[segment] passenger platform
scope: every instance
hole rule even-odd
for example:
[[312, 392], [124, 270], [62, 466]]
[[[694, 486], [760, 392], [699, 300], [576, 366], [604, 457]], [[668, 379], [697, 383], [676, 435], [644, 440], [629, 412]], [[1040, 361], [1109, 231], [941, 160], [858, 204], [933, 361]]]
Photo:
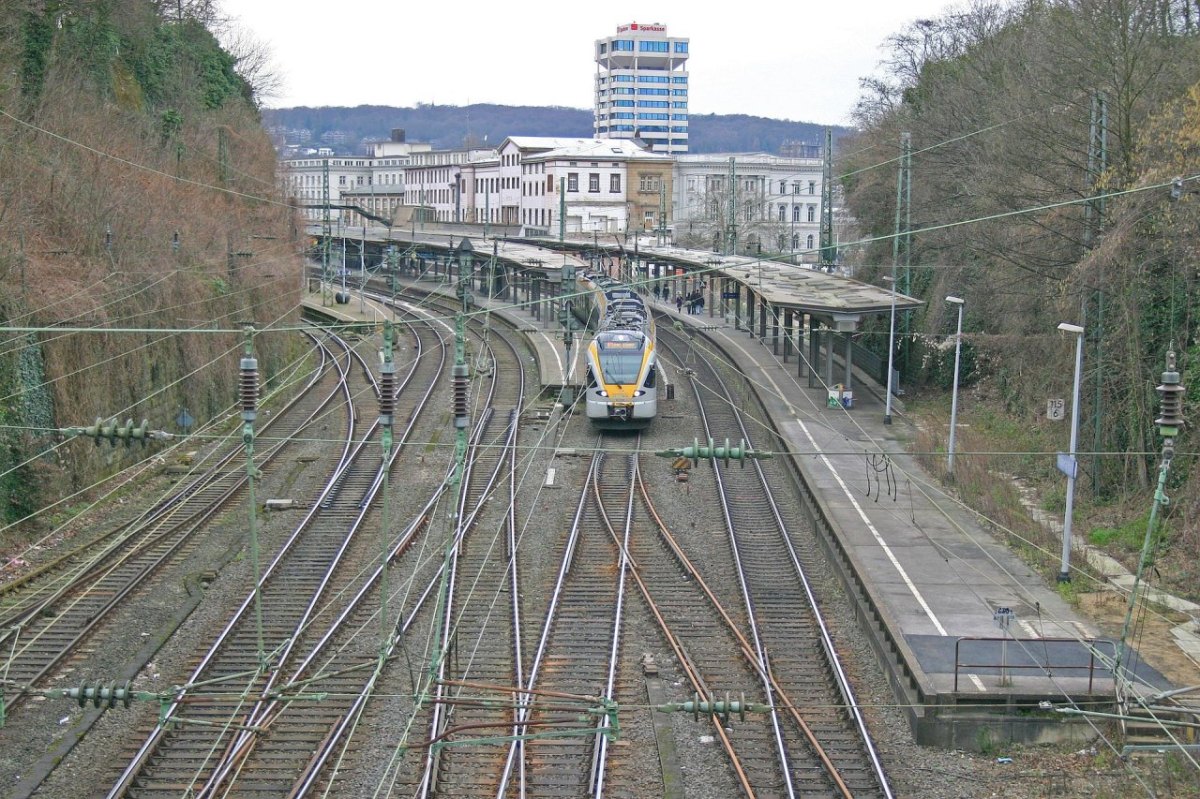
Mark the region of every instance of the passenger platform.
[[[772, 342], [707, 315], [677, 314], [673, 307], [665, 311], [685, 324], [701, 328], [759, 389], [820, 509], [815, 522], [824, 528], [832, 558], [852, 596], [881, 662], [887, 666], [895, 693], [906, 709], [918, 743], [955, 748], [979, 749], [980, 741], [1044, 742], [1092, 732], [1090, 727], [1064, 723], [1079, 720], [1047, 709], [1067, 705], [1112, 713], [1115, 696], [1112, 661], [1117, 645], [1076, 612], [1027, 565], [985, 531], [973, 515], [942, 492], [905, 451], [905, 443], [916, 434], [893, 398], [893, 425], [885, 425], [882, 387], [862, 380], [851, 408], [829, 401], [825, 386], [809, 387], [795, 365], [772, 353]], [[1138, 670], [1148, 693], [1167, 686], [1165, 678], [1143, 665]]]

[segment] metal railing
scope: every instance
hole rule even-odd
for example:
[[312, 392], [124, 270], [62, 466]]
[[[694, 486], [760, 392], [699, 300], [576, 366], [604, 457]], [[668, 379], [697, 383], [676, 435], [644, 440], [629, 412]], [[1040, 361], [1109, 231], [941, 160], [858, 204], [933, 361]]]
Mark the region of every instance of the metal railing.
[[[965, 636], [957, 639], [955, 645], [954, 692], [959, 692], [959, 672], [964, 669], [988, 669], [998, 671], [1002, 678], [1010, 672], [1020, 670], [1032, 670], [1044, 673], [1046, 677], [1059, 676], [1077, 676], [1077, 672], [1086, 670], [1088, 677], [1088, 694], [1093, 693], [1095, 676], [1098, 669], [1114, 678], [1111, 666], [1115, 659], [1116, 643], [1108, 639], [1056, 638], [1032, 638]], [[1001, 662], [963, 662], [961, 649], [964, 642], [1001, 643]], [[1022, 662], [1007, 662], [1005, 644], [1017, 644], [1017, 651], [1022, 657]], [[1052, 657], [1052, 649], [1058, 649], [1063, 661], [1058, 663]], [[1102, 646], [1111, 648], [1111, 655], [1103, 656], [1098, 649]], [[1079, 655], [1087, 653], [1086, 663]], [[1063, 645], [1072, 645], [1064, 652]]]

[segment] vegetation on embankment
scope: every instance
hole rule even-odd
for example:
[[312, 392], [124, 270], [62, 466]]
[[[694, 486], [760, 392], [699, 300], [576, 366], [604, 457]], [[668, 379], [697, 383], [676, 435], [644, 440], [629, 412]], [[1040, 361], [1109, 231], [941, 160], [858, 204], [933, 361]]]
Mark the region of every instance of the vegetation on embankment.
[[[251, 320], [261, 327], [290, 317], [297, 301], [301, 267], [291, 212], [277, 200], [274, 152], [261, 129], [253, 86], [211, 32], [210, 4], [197, 1], [165, 4], [148, 0], [0, 0], [0, 323], [8, 326], [128, 329], [145, 332], [5, 333], [0, 343], [0, 512], [6, 524], [147, 455], [148, 450], [91, 446], [85, 439], [56, 446], [52, 428], [90, 424], [95, 418], [150, 419], [151, 428], [173, 430], [182, 407], [200, 424], [227, 413], [234, 399], [241, 337], [238, 333], [156, 333], [154, 329], [233, 328]], [[260, 335], [255, 342], [261, 373], [267, 379], [292, 355], [283, 335]]]
[[[1168, 348], [1174, 347], [1185, 386], [1184, 417], [1200, 421], [1200, 374], [1195, 257], [1200, 238], [1200, 89], [1194, 67], [1200, 57], [1200, 5], [1188, 0], [1035, 0], [1016, 3], [983, 0], [936, 19], [919, 21], [890, 40], [890, 54], [858, 105], [859, 136], [843, 145], [840, 165], [848, 205], [872, 243], [858, 252], [858, 277], [877, 282], [898, 260], [898, 288], [927, 302], [922, 310], [900, 321], [899, 365], [909, 388], [951, 387], [956, 309], [943, 300], [951, 294], [965, 299], [963, 384], [972, 427], [963, 430], [956, 461], [980, 485], [962, 488], [992, 514], [997, 473], [1022, 475], [1039, 486], [1046, 503], [1061, 507], [1062, 475], [1055, 471], [1055, 451], [1067, 450], [1070, 423], [1047, 420], [1047, 399], [1071, 399], [1076, 338], [1055, 329], [1063, 321], [1086, 328], [1080, 429], [1077, 533], [1112, 544], [1138, 536], [1096, 530], [1127, 530], [1144, 521], [1154, 493], [1161, 443], [1156, 431], [1157, 396]], [[1172, 497], [1155, 563], [1196, 597], [1195, 565], [1200, 555], [1200, 470], [1195, 469], [1195, 436], [1184, 428], [1166, 492]], [[897, 212], [897, 175], [902, 133], [911, 134], [911, 203]], [[877, 351], [887, 352], [887, 319], [866, 338]], [[916, 233], [892, 252], [897, 219]], [[985, 469], [973, 468], [971, 451], [991, 452]], [[1185, 178], [1173, 197], [1172, 178]]]

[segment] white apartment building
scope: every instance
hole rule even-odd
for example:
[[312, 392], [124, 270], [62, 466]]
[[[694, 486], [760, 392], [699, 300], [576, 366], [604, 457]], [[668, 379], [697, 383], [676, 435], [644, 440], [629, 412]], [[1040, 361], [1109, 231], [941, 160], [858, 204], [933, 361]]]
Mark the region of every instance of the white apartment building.
[[618, 27], [615, 35], [595, 41], [595, 58], [597, 68], [595, 82], [594, 126], [596, 138], [625, 139], [641, 138], [654, 152], [670, 154], [688, 153], [688, 74], [687, 67], [689, 39], [668, 36], [667, 25], [635, 23]]
[[[371, 143], [368, 155], [332, 157], [324, 154], [285, 160], [280, 163], [280, 178], [285, 193], [301, 206], [305, 219], [318, 220], [323, 219], [323, 209], [304, 206], [316, 206], [322, 204], [324, 172], [327, 163], [329, 172], [329, 201], [331, 205], [358, 204], [374, 212], [384, 214], [398, 205], [403, 193], [405, 169], [412, 159], [433, 151], [429, 143], [406, 142], [403, 129], [393, 129], [389, 141]], [[378, 198], [367, 204], [345, 201], [344, 194], [378, 194]], [[333, 209], [331, 218], [348, 222], [353, 214], [345, 209]]]
[[763, 153], [682, 155], [675, 158], [675, 191], [673, 195], [673, 227], [676, 243], [725, 251], [731, 232], [736, 238], [738, 253], [776, 252], [795, 253], [800, 261], [818, 261], [818, 255], [823, 166], [823, 157], [789, 158]]
[[614, 233], [657, 224], [660, 196], [670, 197], [671, 158], [663, 154], [652, 153], [632, 141], [517, 136], [508, 138], [494, 151], [445, 163], [410, 166], [406, 171], [406, 191], [409, 204], [426, 206], [438, 221], [518, 225], [530, 231], [557, 232], [562, 219], [566, 233]]
[[[329, 200], [331, 205], [343, 204], [342, 193], [371, 186], [376, 178], [376, 170], [380, 170], [391, 176], [399, 176], [402, 181], [403, 163], [400, 158], [376, 159], [366, 156], [340, 157], [307, 157], [283, 161], [280, 165], [280, 176], [284, 192], [299, 206], [306, 219], [315, 221], [323, 218], [324, 210], [315, 206], [320, 206], [323, 201], [324, 170], [328, 164]], [[346, 213], [335, 209], [331, 212], [331, 218], [336, 219]]]

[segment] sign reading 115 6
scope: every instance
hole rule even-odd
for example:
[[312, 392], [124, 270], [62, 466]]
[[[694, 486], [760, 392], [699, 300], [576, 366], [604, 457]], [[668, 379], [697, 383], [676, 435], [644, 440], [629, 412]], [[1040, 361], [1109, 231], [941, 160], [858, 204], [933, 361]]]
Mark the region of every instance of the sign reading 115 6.
[[1061, 398], [1055, 399], [1047, 399], [1046, 414], [1048, 420], [1059, 421], [1065, 419], [1065, 400]]

